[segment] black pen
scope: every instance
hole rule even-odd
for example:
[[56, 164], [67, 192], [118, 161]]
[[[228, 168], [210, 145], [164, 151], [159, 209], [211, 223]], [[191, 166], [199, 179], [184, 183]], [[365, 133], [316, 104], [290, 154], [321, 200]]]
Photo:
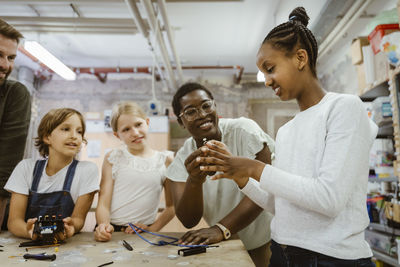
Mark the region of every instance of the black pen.
[[106, 266], [114, 263], [112, 260], [111, 262], [109, 262], [99, 265], [98, 267]]
[[123, 245], [127, 250], [132, 251], [133, 249], [131, 245], [127, 242], [125, 240], [121, 240], [123, 241]]

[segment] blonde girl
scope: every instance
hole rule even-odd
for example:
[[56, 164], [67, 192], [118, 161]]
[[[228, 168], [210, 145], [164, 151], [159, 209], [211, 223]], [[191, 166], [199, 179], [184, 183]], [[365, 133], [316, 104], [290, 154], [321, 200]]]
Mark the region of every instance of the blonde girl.
[[[141, 108], [135, 102], [121, 102], [114, 107], [112, 112], [111, 125], [115, 136], [123, 142], [123, 146], [115, 149], [106, 154], [103, 163], [99, 198], [96, 215], [98, 225], [95, 230], [95, 240], [100, 241], [110, 241], [113, 231], [123, 231], [127, 233], [134, 233], [131, 228], [127, 226], [129, 222], [149, 231], [158, 231], [174, 217], [174, 209], [170, 194], [170, 183], [163, 174], [173, 158], [172, 152], [168, 151], [161, 152], [152, 149], [148, 141], [149, 120]], [[156, 220], [161, 193], [163, 188], [165, 189], [165, 199], [166, 207]]]

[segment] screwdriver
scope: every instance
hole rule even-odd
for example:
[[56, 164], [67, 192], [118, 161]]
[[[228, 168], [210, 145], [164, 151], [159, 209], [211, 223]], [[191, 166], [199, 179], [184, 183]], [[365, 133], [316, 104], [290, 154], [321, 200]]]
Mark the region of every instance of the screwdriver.
[[54, 261], [56, 259], [56, 255], [54, 254], [47, 254], [44, 252], [45, 253], [35, 254], [24, 254], [23, 257], [24, 259], [28, 259], [45, 260], [49, 260]]

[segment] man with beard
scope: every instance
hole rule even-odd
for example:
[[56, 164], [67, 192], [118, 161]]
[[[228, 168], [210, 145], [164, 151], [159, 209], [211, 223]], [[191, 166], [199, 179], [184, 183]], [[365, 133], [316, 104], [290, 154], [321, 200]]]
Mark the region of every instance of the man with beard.
[[0, 19], [0, 225], [2, 225], [5, 217], [6, 206], [10, 196], [8, 192], [4, 190], [4, 186], [17, 163], [23, 158], [26, 139], [28, 133], [31, 111], [30, 94], [26, 87], [22, 84], [16, 81], [6, 80], [14, 68], [14, 61], [16, 57], [17, 49], [20, 38], [23, 38], [22, 34], [4, 21]]

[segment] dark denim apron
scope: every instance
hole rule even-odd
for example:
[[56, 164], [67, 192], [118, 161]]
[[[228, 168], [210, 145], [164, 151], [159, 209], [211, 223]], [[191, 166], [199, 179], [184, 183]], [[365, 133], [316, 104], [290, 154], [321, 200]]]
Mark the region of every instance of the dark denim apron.
[[62, 217], [63, 218], [71, 216], [74, 208], [74, 203], [70, 193], [70, 190], [73, 179], [78, 161], [74, 159], [68, 168], [63, 187], [62, 191], [57, 191], [49, 193], [37, 193], [37, 189], [45, 166], [46, 164], [46, 160], [38, 160], [35, 165], [33, 173], [33, 180], [29, 194], [28, 203], [26, 213], [25, 220], [32, 218], [36, 218], [42, 216], [49, 215], [49, 217], [54, 215], [58, 218]]

